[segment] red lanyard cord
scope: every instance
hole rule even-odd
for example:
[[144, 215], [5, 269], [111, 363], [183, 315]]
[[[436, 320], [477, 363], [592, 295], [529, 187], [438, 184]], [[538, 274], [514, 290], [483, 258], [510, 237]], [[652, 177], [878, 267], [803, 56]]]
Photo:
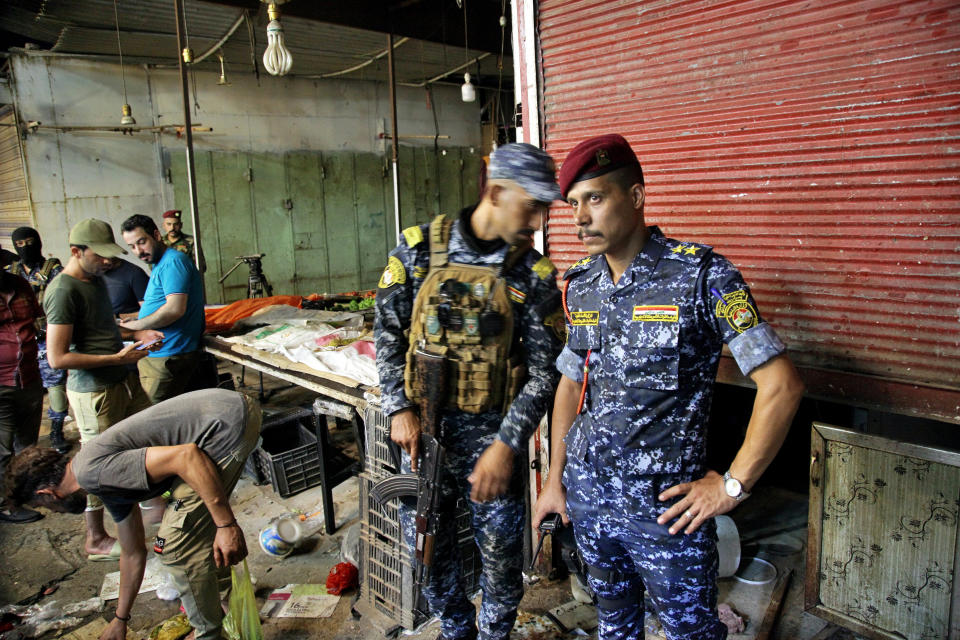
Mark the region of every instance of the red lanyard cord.
[[[583, 381], [576, 413], [579, 415], [582, 412], [585, 401], [586, 394], [588, 386], [589, 364], [592, 349], [588, 349], [585, 359], [583, 369]], [[572, 319], [567, 306], [567, 292], [570, 282], [569, 280], [565, 280], [562, 292], [562, 305], [565, 316], [570, 325], [573, 325]]]

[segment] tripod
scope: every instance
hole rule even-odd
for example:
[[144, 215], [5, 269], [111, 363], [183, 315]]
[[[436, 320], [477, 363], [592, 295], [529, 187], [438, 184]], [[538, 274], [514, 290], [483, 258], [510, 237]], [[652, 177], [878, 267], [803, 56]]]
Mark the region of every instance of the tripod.
[[247, 298], [259, 298], [272, 296], [272, 288], [263, 272], [262, 265], [262, 259], [266, 254], [261, 253], [256, 255], [244, 256], [236, 256], [237, 263], [227, 271], [219, 280], [220, 284], [242, 264], [245, 263], [249, 266], [249, 271], [247, 291]]
[[[246, 263], [249, 268], [247, 299], [268, 297], [272, 296], [272, 288], [263, 272], [262, 265], [262, 258], [266, 256], [263, 252], [255, 255], [243, 256], [236, 256], [237, 263], [232, 267], [218, 280], [220, 284], [242, 264]], [[258, 370], [259, 382], [259, 398], [262, 403], [266, 399], [263, 386], [263, 373]], [[241, 365], [240, 385], [245, 387], [245, 366]]]

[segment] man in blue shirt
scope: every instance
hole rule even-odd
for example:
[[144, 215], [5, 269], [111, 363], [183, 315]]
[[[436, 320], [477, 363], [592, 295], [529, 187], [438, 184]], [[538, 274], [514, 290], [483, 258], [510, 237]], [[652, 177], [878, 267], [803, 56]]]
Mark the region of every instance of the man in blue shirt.
[[204, 330], [204, 300], [200, 273], [187, 255], [175, 250], [168, 250], [153, 219], [143, 215], [133, 215], [122, 223], [121, 229], [124, 240], [139, 258], [153, 267], [138, 318], [120, 323], [122, 327], [133, 330], [150, 328], [163, 330], [164, 337], [163, 345], [138, 363], [141, 383], [153, 404], [183, 393], [199, 365], [202, 352], [200, 341]]

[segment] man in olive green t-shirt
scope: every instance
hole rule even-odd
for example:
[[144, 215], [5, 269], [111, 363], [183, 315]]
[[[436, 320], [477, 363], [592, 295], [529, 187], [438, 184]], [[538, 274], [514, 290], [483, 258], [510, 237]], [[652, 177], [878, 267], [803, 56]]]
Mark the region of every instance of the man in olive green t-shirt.
[[[68, 369], [67, 395], [74, 412], [81, 439], [81, 445], [120, 420], [149, 406], [150, 402], [140, 385], [136, 370], [127, 367], [147, 355], [148, 349], [138, 349], [142, 344], [163, 338], [163, 333], [151, 330], [128, 332], [137, 343], [123, 347], [121, 331], [114, 319], [108, 293], [100, 277], [110, 263], [110, 259], [127, 252], [115, 243], [112, 230], [106, 222], [87, 218], [74, 226], [69, 235], [71, 257], [62, 272], [46, 289], [43, 304], [47, 320], [47, 358], [53, 368]], [[107, 560], [119, 558], [118, 542], [106, 533], [103, 524], [103, 505], [98, 498], [89, 497], [85, 514], [86, 526], [85, 550], [90, 560]]]

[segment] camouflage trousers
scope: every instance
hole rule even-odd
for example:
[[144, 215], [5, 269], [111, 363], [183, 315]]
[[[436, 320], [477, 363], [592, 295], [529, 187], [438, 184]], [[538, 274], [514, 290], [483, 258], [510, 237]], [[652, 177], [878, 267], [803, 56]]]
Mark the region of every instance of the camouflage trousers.
[[[523, 594], [522, 567], [522, 535], [524, 519], [524, 501], [522, 493], [522, 463], [515, 461], [514, 476], [507, 494], [489, 502], [478, 504], [469, 500], [470, 486], [467, 479], [480, 455], [495, 439], [501, 420], [499, 412], [477, 415], [450, 411], [444, 418], [442, 443], [446, 449], [445, 469], [443, 474], [439, 509], [441, 514], [430, 579], [423, 591], [432, 613], [440, 618], [444, 639], [461, 640], [478, 637], [482, 640], [507, 640], [516, 619], [518, 606]], [[474, 538], [482, 560], [482, 570], [479, 580], [482, 598], [479, 614], [468, 599], [463, 580], [457, 517], [458, 505], [468, 505]], [[404, 506], [399, 510], [404, 537], [412, 552], [415, 538], [415, 508]], [[404, 454], [403, 470], [409, 472], [409, 457]]]
[[[595, 473], [589, 463], [569, 458], [564, 478], [567, 489], [567, 509], [573, 524], [578, 551], [587, 568], [588, 582], [598, 598], [599, 640], [631, 640], [644, 637], [644, 589], [648, 592], [663, 629], [670, 640], [724, 640], [728, 631], [716, 612], [718, 565], [715, 522], [711, 519], [692, 534], [668, 534], [668, 524], [659, 526], [652, 514], [666, 509], [670, 503], [652, 504], [643, 509], [625, 496], [642, 493], [631, 489], [631, 484], [650, 484], [650, 477], [632, 483], [629, 475], [617, 482], [610, 478], [597, 480], [604, 472]], [[662, 490], [682, 480], [661, 477], [652, 483]]]
[[65, 393], [65, 387], [67, 372], [63, 369], [54, 369], [49, 365], [45, 340], [38, 340], [38, 362], [44, 389], [48, 389], [49, 402], [48, 415], [49, 419], [65, 418], [68, 412], [67, 401]]
[[67, 373], [65, 369], [53, 369], [49, 364], [47, 357], [46, 341], [38, 341], [38, 362], [43, 383], [44, 388], [48, 388], [59, 385], [65, 384]]

